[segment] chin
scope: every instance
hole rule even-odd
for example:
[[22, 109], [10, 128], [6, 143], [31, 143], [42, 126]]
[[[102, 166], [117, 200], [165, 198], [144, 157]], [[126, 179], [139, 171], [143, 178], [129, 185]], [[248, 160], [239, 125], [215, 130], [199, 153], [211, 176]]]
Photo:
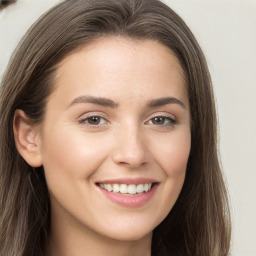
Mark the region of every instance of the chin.
[[114, 240], [125, 241], [135, 241], [140, 240], [146, 237], [151, 236], [154, 228], [153, 226], [149, 226], [149, 223], [142, 223], [135, 225], [131, 225], [130, 226], [128, 222], [123, 221], [119, 226], [116, 222], [116, 225], [112, 225], [111, 229], [104, 229], [106, 230], [101, 229], [101, 234]]
[[136, 241], [141, 240], [146, 237], [151, 236], [153, 231], [151, 230], [147, 230], [147, 232], [143, 231], [142, 230], [138, 232], [139, 231], [133, 232], [135, 231], [128, 231], [127, 233], [127, 230], [123, 230], [122, 232], [117, 232], [110, 234], [109, 233], [109, 238], [113, 239], [114, 240], [124, 241], [122, 242]]

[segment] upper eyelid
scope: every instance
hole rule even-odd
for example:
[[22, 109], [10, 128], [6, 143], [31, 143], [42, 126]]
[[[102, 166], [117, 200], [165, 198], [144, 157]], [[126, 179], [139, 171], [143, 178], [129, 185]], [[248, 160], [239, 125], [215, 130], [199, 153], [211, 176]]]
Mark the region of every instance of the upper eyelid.
[[[82, 114], [78, 117], [78, 121], [80, 120], [84, 120], [91, 117], [95, 116], [100, 117], [104, 119], [108, 122], [109, 122], [109, 118], [106, 113], [105, 113], [101, 111], [89, 111], [87, 112]], [[163, 117], [171, 119], [177, 121], [177, 118], [175, 114], [163, 112], [159, 111], [161, 112], [156, 112], [151, 114], [146, 118], [145, 122], [147, 122], [153, 118], [158, 117]]]
[[[164, 116], [156, 116], [152, 118], [145, 122], [145, 123], [149, 123], [149, 122], [153, 120], [151, 119], [154, 119], [156, 117], [161, 117], [166, 119], [170, 121], [171, 125], [178, 124], [178, 121], [175, 119], [170, 117]], [[166, 125], [161, 125], [164, 126]], [[159, 126], [161, 126], [160, 124]]]
[[157, 112], [152, 114], [148, 117], [148, 121], [149, 120], [155, 117], [163, 117], [172, 119], [177, 120], [177, 119], [176, 115], [170, 113], [162, 112]]
[[87, 122], [87, 118], [88, 119], [92, 117], [97, 115], [91, 115], [93, 116], [89, 116], [82, 118], [78, 119], [78, 124], [84, 127], [87, 127], [89, 129], [101, 129], [105, 127], [106, 128], [109, 123], [109, 122], [106, 118], [99, 116], [97, 116], [105, 120], [103, 124], [89, 124], [91, 123]]
[[101, 117], [107, 119], [107, 114], [103, 112], [97, 111], [90, 111], [83, 113], [77, 117], [79, 118], [77, 119], [84, 119], [95, 116]]
[[99, 115], [90, 115], [85, 117], [81, 116], [78, 120], [84, 120], [88, 119], [92, 117], [98, 117], [103, 119], [107, 121], [108, 122], [107, 118], [104, 117]]

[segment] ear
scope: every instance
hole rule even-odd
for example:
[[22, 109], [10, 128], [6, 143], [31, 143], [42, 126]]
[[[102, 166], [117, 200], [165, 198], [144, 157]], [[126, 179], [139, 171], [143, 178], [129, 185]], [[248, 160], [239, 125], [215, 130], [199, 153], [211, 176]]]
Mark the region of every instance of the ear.
[[20, 110], [16, 110], [15, 113], [13, 123], [14, 138], [15, 138], [16, 147], [18, 151], [23, 158], [30, 166], [35, 167], [40, 167], [42, 164], [42, 159], [40, 149], [40, 138], [39, 127], [31, 123], [29, 119], [24, 112], [25, 111]]

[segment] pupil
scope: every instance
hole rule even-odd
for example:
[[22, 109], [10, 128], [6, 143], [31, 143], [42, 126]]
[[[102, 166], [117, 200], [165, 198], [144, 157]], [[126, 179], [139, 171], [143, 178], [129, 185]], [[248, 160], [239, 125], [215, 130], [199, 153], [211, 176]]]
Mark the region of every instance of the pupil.
[[96, 117], [90, 117], [89, 121], [90, 123], [96, 125], [94, 124], [99, 124], [100, 120], [100, 118], [95, 116]]
[[153, 120], [154, 123], [157, 124], [164, 124], [165, 118], [161, 117], [155, 117]]

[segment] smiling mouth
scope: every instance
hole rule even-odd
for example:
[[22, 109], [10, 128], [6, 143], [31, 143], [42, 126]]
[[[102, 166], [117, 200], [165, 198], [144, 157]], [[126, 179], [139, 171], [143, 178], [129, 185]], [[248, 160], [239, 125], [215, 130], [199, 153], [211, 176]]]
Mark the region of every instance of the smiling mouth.
[[149, 192], [156, 183], [143, 183], [135, 185], [136, 184], [109, 184], [97, 183], [96, 185], [109, 192], [111, 192], [124, 195], [133, 195], [140, 194], [144, 193]]

